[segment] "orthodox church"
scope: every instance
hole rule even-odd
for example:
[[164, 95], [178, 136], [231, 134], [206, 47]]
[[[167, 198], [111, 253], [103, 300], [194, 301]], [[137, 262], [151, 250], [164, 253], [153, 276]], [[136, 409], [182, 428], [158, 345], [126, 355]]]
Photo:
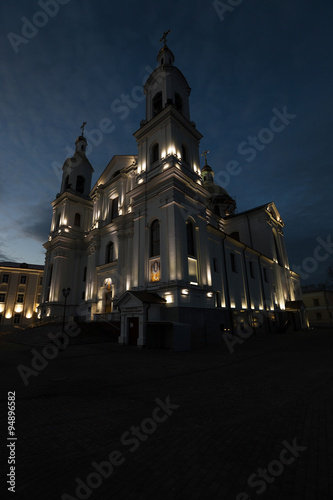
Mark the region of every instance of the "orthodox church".
[[137, 155], [115, 155], [91, 189], [93, 168], [86, 155], [87, 142], [83, 129], [75, 144], [75, 155], [65, 160], [60, 192], [52, 203], [53, 215], [48, 241], [44, 244], [46, 256], [40, 316], [62, 316], [64, 306], [64, 292], [70, 290], [67, 300], [67, 314], [84, 321], [108, 320], [119, 329], [119, 343], [180, 349], [220, 341], [224, 332], [236, 333], [247, 329], [275, 331], [287, 324], [295, 329], [305, 326], [300, 309], [301, 295], [299, 276], [289, 268], [283, 233], [283, 223], [274, 202], [270, 202], [242, 213], [237, 213], [235, 200], [221, 187], [214, 182], [214, 170], [208, 163], [205, 151], [205, 164], [201, 171], [199, 146], [202, 136], [190, 116], [189, 98], [191, 89], [184, 75], [174, 64], [175, 59], [164, 38], [164, 45], [157, 55], [158, 65], [145, 82], [146, 114], [134, 136], [137, 142]]

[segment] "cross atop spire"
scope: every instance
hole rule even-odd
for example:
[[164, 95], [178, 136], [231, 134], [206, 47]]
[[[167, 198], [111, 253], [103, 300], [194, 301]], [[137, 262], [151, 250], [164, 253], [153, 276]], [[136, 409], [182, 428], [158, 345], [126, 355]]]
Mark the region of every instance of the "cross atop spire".
[[87, 123], [88, 122], [83, 122], [82, 126], [80, 128], [82, 131], [82, 135], [84, 138], [84, 128]]
[[172, 31], [171, 30], [170, 28], [167, 32], [165, 30], [163, 34], [163, 35], [160, 40], [160, 43], [164, 42], [162, 43], [164, 43], [164, 47], [166, 47], [167, 38], [168, 34]]
[[207, 150], [203, 150], [205, 151], [201, 154], [201, 156], [205, 157], [205, 165], [207, 165], [207, 155], [211, 152]]

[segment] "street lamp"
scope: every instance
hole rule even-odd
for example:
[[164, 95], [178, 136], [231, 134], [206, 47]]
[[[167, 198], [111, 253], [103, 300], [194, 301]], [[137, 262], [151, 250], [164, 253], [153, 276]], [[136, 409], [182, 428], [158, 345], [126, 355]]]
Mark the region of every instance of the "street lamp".
[[69, 288], [66, 289], [64, 288], [62, 289], [62, 293], [63, 295], [65, 300], [64, 307], [63, 318], [62, 329], [62, 333], [66, 333], [64, 331], [65, 322], [66, 310], [66, 306], [67, 298], [69, 295], [71, 291], [71, 289]]

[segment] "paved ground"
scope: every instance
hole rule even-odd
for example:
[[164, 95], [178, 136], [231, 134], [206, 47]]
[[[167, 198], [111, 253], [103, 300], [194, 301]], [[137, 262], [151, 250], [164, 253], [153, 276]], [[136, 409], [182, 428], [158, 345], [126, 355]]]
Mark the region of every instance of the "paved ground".
[[[34, 355], [31, 348], [41, 352], [48, 339], [36, 331], [26, 336], [24, 331], [0, 337], [1, 387], [1, 435], [5, 437], [7, 391], [16, 391], [16, 494], [11, 498], [41, 500], [100, 499], [215, 500], [244, 499], [322, 500], [333, 499], [333, 366], [332, 359], [333, 331], [252, 337], [236, 347], [231, 355], [223, 341], [218, 348], [188, 353], [138, 349], [105, 342], [69, 345], [43, 368], [28, 377], [26, 387], [16, 367], [20, 364], [30, 368]], [[110, 459], [114, 461], [114, 468], [104, 463], [102, 471], [105, 477], [95, 471], [97, 466]], [[6, 458], [8, 451], [5, 439], [1, 439], [1, 454]], [[0, 497], [6, 499], [6, 486], [2, 475]], [[173, 408], [162, 409], [168, 397]], [[9, 466], [4, 462], [0, 469], [7, 474]]]

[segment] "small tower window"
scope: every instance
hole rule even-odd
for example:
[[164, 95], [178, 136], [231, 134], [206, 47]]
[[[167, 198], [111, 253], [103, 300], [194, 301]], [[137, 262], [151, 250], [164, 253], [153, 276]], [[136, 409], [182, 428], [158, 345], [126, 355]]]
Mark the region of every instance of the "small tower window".
[[65, 179], [64, 189], [66, 190], [70, 188], [69, 179], [69, 175], [67, 175]]
[[157, 143], [153, 146], [152, 150], [151, 159], [151, 163], [153, 163], [159, 160], [159, 144]]
[[181, 96], [177, 93], [175, 93], [175, 107], [181, 114], [183, 111], [183, 102]]
[[81, 217], [79, 213], [76, 213], [75, 216], [74, 221], [74, 225], [78, 227], [80, 227], [80, 221]]
[[60, 225], [61, 214], [60, 216], [60, 213], [57, 217], [56, 225], [56, 229], [58, 229]]
[[106, 263], [109, 263], [114, 261], [114, 246], [113, 242], [109, 242], [106, 248]]
[[153, 104], [153, 116], [155, 116], [162, 111], [162, 92], [158, 92], [154, 97], [152, 102]]
[[193, 224], [189, 221], [187, 221], [186, 224], [187, 243], [187, 247], [188, 255], [195, 257], [195, 253], [194, 236]]
[[160, 223], [157, 219], [152, 223], [151, 228], [151, 246], [150, 257], [154, 257], [160, 255]]
[[79, 175], [78, 177], [77, 175], [76, 187], [76, 191], [79, 193], [83, 194], [84, 192], [85, 182], [85, 178], [83, 176]]

